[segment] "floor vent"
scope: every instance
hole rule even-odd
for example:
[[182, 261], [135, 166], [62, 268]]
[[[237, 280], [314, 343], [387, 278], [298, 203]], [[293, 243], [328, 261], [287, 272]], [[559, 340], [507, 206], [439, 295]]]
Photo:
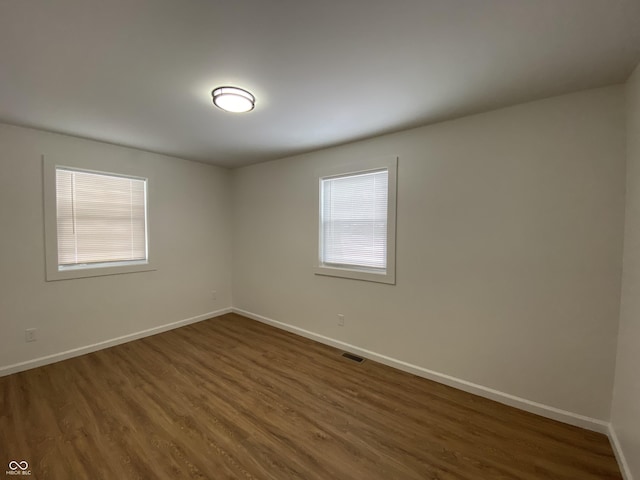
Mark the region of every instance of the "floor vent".
[[342, 355], [344, 357], [353, 361], [357, 363], [362, 363], [364, 360], [364, 358], [358, 356], [347, 352], [343, 352]]

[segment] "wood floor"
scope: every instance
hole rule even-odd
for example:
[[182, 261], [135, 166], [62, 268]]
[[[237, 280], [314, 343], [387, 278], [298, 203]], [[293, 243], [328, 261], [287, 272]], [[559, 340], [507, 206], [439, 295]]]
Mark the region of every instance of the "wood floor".
[[59, 363], [0, 378], [0, 462], [28, 460], [33, 479], [145, 479], [311, 479], [323, 480], [426, 479], [510, 479], [599, 480], [622, 479], [606, 436], [545, 419], [369, 361], [359, 365], [340, 356], [340, 351], [230, 313], [224, 316]]

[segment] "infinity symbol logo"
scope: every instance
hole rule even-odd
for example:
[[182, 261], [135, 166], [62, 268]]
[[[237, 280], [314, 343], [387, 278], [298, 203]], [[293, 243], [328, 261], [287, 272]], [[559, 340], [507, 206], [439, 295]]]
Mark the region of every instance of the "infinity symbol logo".
[[10, 469], [15, 471], [19, 469], [24, 471], [27, 470], [29, 465], [27, 461], [18, 462], [16, 461], [10, 461], [8, 465], [9, 469]]

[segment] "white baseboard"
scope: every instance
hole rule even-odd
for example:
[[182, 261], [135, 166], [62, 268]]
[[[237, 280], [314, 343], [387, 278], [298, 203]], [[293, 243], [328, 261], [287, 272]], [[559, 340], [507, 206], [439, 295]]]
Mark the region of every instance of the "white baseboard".
[[622, 447], [616, 434], [612, 424], [610, 424], [607, 433], [618, 464], [620, 467], [622, 475], [624, 480], [634, 480], [623, 452]]
[[155, 327], [104, 341], [54, 354], [41, 357], [35, 359], [6, 366], [0, 367], [0, 377], [64, 360], [138, 339], [167, 331], [228, 313], [232, 312], [232, 308], [226, 308], [193, 317]]
[[605, 434], [609, 434], [609, 422], [585, 416], [529, 400], [448, 375], [411, 364], [337, 340], [294, 326], [234, 307], [233, 311], [238, 314], [281, 329], [291, 332], [327, 345], [354, 353], [366, 358], [398, 369], [443, 384], [532, 413], [568, 424]]
[[366, 358], [418, 376], [474, 394], [526, 411], [576, 426], [608, 435], [615, 455], [625, 480], [633, 479], [615, 431], [610, 423], [553, 407], [519, 397], [408, 363], [288, 324], [237, 308], [226, 308], [193, 317], [78, 348], [6, 366], [0, 367], [0, 377], [64, 360], [160, 333], [205, 320], [232, 312], [327, 345], [354, 353]]

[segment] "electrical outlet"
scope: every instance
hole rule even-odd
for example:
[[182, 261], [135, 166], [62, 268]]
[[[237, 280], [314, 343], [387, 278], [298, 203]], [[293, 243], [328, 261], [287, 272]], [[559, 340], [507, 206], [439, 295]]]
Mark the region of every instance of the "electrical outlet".
[[211, 294], [213, 300], [217, 300], [217, 291], [212, 289]]
[[25, 342], [32, 342], [36, 341], [36, 330], [35, 328], [25, 329]]
[[343, 314], [339, 314], [337, 315], [338, 319], [338, 325], [340, 326], [344, 326], [345, 322], [345, 318]]

